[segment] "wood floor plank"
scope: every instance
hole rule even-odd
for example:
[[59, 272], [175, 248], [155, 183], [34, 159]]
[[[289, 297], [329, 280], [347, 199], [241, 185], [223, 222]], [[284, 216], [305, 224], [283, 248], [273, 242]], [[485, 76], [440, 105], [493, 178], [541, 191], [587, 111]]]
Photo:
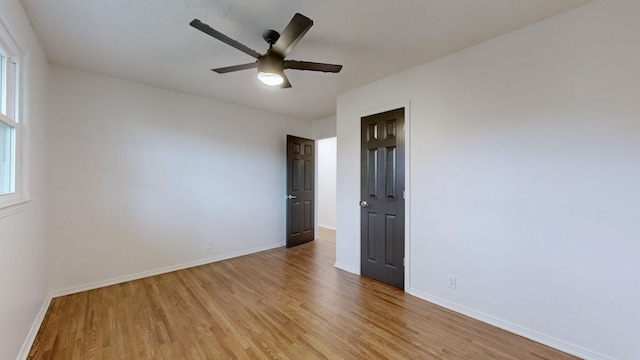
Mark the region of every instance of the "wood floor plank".
[[53, 299], [29, 355], [28, 359], [203, 359], [466, 359], [550, 359], [577, 359], [561, 352], [410, 296], [404, 292], [373, 280], [335, 269], [335, 232], [321, 229], [320, 240], [289, 249], [282, 248], [58, 298]]

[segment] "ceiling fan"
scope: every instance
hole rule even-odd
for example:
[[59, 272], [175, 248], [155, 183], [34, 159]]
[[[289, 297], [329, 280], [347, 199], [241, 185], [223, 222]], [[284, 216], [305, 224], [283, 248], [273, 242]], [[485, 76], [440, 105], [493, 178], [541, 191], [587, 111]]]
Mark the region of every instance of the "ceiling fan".
[[338, 73], [342, 69], [342, 65], [292, 60], [284, 60], [311, 27], [314, 21], [297, 12], [281, 34], [273, 30], [265, 30], [262, 35], [264, 40], [269, 44], [269, 48], [265, 54], [261, 54], [254, 50], [223, 34], [197, 19], [193, 20], [189, 25], [255, 58], [255, 62], [213, 69], [217, 73], [221, 74], [254, 68], [258, 68], [258, 79], [268, 85], [289, 88], [291, 84], [284, 73], [284, 69], [288, 69]]

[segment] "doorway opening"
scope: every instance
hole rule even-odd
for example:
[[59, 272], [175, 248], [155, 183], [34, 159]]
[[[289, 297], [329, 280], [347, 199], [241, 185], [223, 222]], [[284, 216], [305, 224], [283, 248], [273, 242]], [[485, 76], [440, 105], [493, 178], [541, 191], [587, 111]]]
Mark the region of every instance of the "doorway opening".
[[317, 204], [318, 208], [317, 212], [318, 216], [316, 222], [319, 228], [336, 231], [336, 189], [337, 177], [336, 172], [337, 164], [337, 137], [323, 139], [317, 140]]

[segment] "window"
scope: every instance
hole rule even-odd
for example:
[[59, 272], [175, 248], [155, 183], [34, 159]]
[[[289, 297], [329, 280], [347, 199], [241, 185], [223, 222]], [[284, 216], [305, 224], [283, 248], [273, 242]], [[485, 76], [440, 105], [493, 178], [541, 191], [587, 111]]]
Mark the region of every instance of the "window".
[[15, 192], [14, 180], [15, 168], [15, 127], [0, 119], [0, 195], [7, 194]]
[[20, 65], [18, 48], [4, 27], [0, 23], [0, 207], [24, 199], [23, 188], [20, 173], [21, 166], [20, 161], [20, 146], [23, 134], [20, 116]]

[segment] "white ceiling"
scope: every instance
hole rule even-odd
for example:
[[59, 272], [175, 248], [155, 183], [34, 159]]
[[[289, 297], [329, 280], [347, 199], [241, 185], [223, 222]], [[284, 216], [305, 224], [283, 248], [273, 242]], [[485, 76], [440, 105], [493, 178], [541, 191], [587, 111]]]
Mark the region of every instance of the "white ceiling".
[[[294, 1], [274, 0], [21, 0], [23, 5], [50, 63], [110, 76], [304, 119], [318, 119], [335, 113], [335, 101], [338, 94], [446, 55], [584, 4], [592, 0], [301, 0]], [[255, 69], [222, 75], [211, 72], [211, 68], [251, 62], [253, 58], [216, 40], [189, 26], [190, 21], [197, 18], [219, 31], [261, 53], [269, 47], [260, 37], [264, 29], [273, 29], [281, 33], [296, 11], [314, 20], [314, 25], [287, 59], [344, 64], [341, 74], [331, 74], [286, 70], [293, 87], [289, 89], [268, 88], [257, 81]]]

